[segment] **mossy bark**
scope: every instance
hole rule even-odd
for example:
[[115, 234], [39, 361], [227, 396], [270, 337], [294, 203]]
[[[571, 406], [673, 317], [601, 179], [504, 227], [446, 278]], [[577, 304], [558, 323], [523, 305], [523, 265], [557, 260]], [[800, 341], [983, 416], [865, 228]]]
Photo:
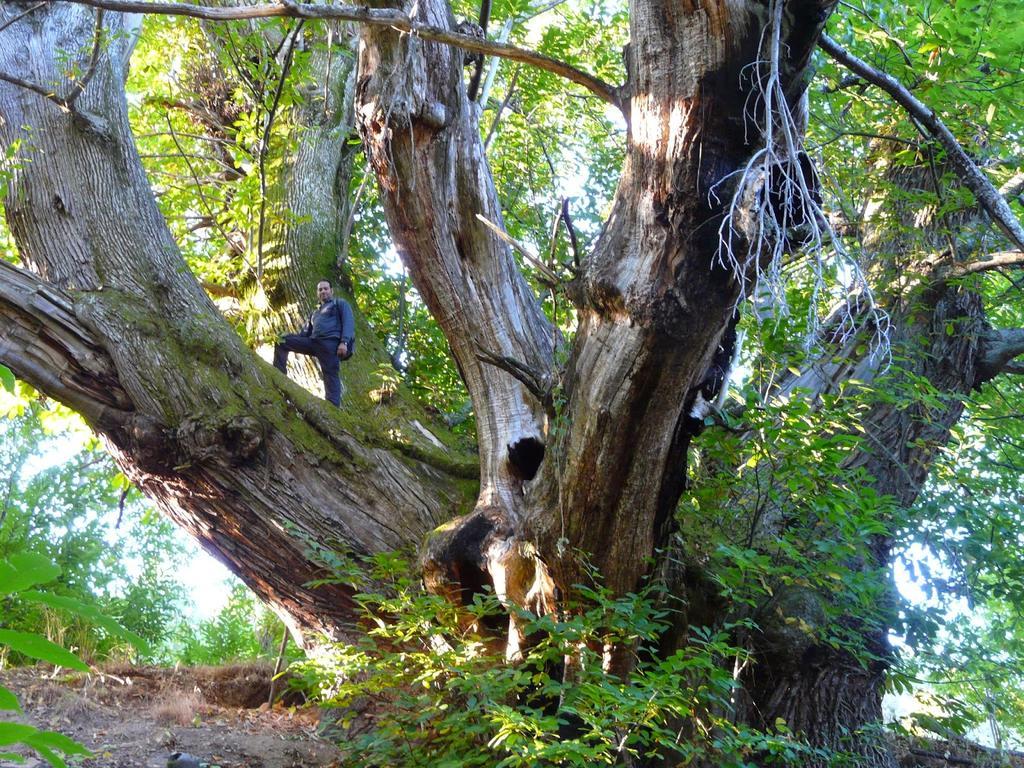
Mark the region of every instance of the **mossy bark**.
[[[129, 131], [123, 89], [130, 35], [119, 35], [125, 18], [111, 14], [107, 20], [112, 42], [71, 115], [35, 92], [6, 84], [0, 87], [0, 145], [17, 153], [5, 210], [22, 259], [37, 277], [5, 267], [9, 282], [24, 288], [5, 297], [5, 312], [13, 321], [0, 332], [4, 362], [26, 381], [77, 408], [100, 434], [127, 475], [169, 515], [281, 613], [297, 633], [341, 634], [352, 623], [351, 602], [346, 588], [303, 586], [325, 574], [310, 550], [316, 544], [357, 554], [413, 547], [430, 530], [464, 508], [462, 492], [445, 467], [433, 466], [426, 450], [418, 455], [380, 447], [393, 440], [416, 443], [418, 433], [397, 410], [375, 414], [365, 394], [340, 412], [286, 379], [246, 348], [189, 273], [156, 206]], [[8, 28], [0, 69], [61, 92], [70, 86], [58, 51], [77, 51], [93, 31], [93, 11], [79, 6], [49, 6]], [[54, 316], [37, 311], [39, 296], [52, 295], [64, 312]]]

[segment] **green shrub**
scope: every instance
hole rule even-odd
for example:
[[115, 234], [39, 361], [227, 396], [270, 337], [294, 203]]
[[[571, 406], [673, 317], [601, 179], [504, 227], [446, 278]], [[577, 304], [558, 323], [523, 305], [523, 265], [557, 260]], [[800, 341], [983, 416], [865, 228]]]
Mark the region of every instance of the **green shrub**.
[[[730, 644], [727, 633], [696, 630], [688, 648], [659, 659], [654, 647], [669, 617], [656, 588], [615, 599], [603, 589], [581, 589], [585, 603], [563, 617], [520, 615], [528, 634], [540, 638], [520, 663], [506, 663], [502, 649], [460, 626], [456, 609], [443, 598], [423, 593], [409, 563], [396, 555], [382, 555], [368, 561], [369, 581], [379, 588], [356, 596], [368, 633], [354, 644], [336, 644], [290, 670], [325, 703], [339, 708], [341, 747], [349, 759], [364, 767], [397, 765], [531, 767], [542, 765], [588, 766], [617, 764], [625, 754], [641, 758], [659, 754], [678, 766], [700, 761], [726, 768], [803, 764], [814, 750], [799, 741], [780, 722], [772, 732], [759, 732], [735, 725], [730, 719], [734, 663], [746, 653]], [[602, 669], [602, 650], [610, 644], [633, 648], [636, 664], [626, 680], [610, 676]], [[479, 619], [502, 616], [502, 608], [493, 597], [480, 597], [467, 609]]]
[[[125, 630], [95, 607], [69, 597], [35, 589], [57, 579], [62, 571], [45, 556], [33, 553], [21, 552], [0, 560], [0, 597], [7, 613], [9, 607], [25, 604], [48, 607], [77, 616], [103, 629], [110, 634], [145, 650], [147, 645], [139, 636]], [[31, 747], [54, 768], [64, 768], [65, 763], [61, 755], [90, 755], [89, 750], [62, 734], [42, 730], [22, 723], [0, 722], [0, 749], [22, 744]], [[0, 648], [5, 647], [27, 658], [87, 672], [90, 668], [75, 654], [37, 634], [8, 628], [0, 622]], [[0, 685], [0, 710], [21, 711], [17, 698], [10, 690]], [[0, 751], [0, 759], [20, 760], [17, 754]]]

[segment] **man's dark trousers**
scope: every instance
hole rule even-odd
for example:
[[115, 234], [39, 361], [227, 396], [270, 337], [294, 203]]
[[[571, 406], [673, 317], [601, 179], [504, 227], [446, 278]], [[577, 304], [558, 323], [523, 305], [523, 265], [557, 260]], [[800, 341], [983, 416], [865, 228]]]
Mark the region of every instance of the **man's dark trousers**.
[[333, 404], [340, 407], [341, 386], [340, 381], [340, 362], [337, 352], [340, 342], [339, 338], [317, 339], [297, 334], [288, 334], [275, 347], [273, 364], [279, 370], [286, 374], [288, 352], [295, 352], [316, 357], [319, 362], [323, 379], [326, 399]]

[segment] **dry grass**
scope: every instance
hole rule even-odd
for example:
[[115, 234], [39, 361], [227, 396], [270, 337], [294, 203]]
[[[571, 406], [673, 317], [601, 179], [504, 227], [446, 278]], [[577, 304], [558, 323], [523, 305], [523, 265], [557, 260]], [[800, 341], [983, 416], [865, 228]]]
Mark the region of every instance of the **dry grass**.
[[159, 725], [188, 725], [194, 722], [199, 710], [201, 699], [199, 695], [193, 692], [185, 692], [178, 689], [166, 689], [162, 695], [162, 700], [153, 705], [151, 712], [153, 718]]
[[103, 709], [101, 705], [76, 692], [64, 690], [53, 705], [53, 711], [56, 716], [70, 722], [76, 722], [94, 715]]

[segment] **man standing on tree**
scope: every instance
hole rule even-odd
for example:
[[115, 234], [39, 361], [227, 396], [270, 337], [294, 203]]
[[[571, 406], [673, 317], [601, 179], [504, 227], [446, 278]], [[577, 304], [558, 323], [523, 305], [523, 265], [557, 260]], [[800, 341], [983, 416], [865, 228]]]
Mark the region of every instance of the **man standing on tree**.
[[314, 356], [319, 362], [324, 383], [325, 398], [336, 406], [340, 406], [341, 385], [339, 372], [341, 360], [348, 360], [354, 350], [355, 333], [353, 312], [346, 300], [333, 298], [331, 283], [322, 279], [317, 285], [317, 294], [321, 305], [311, 315], [306, 327], [301, 334], [286, 334], [274, 348], [274, 366], [286, 374], [288, 352], [294, 352]]

